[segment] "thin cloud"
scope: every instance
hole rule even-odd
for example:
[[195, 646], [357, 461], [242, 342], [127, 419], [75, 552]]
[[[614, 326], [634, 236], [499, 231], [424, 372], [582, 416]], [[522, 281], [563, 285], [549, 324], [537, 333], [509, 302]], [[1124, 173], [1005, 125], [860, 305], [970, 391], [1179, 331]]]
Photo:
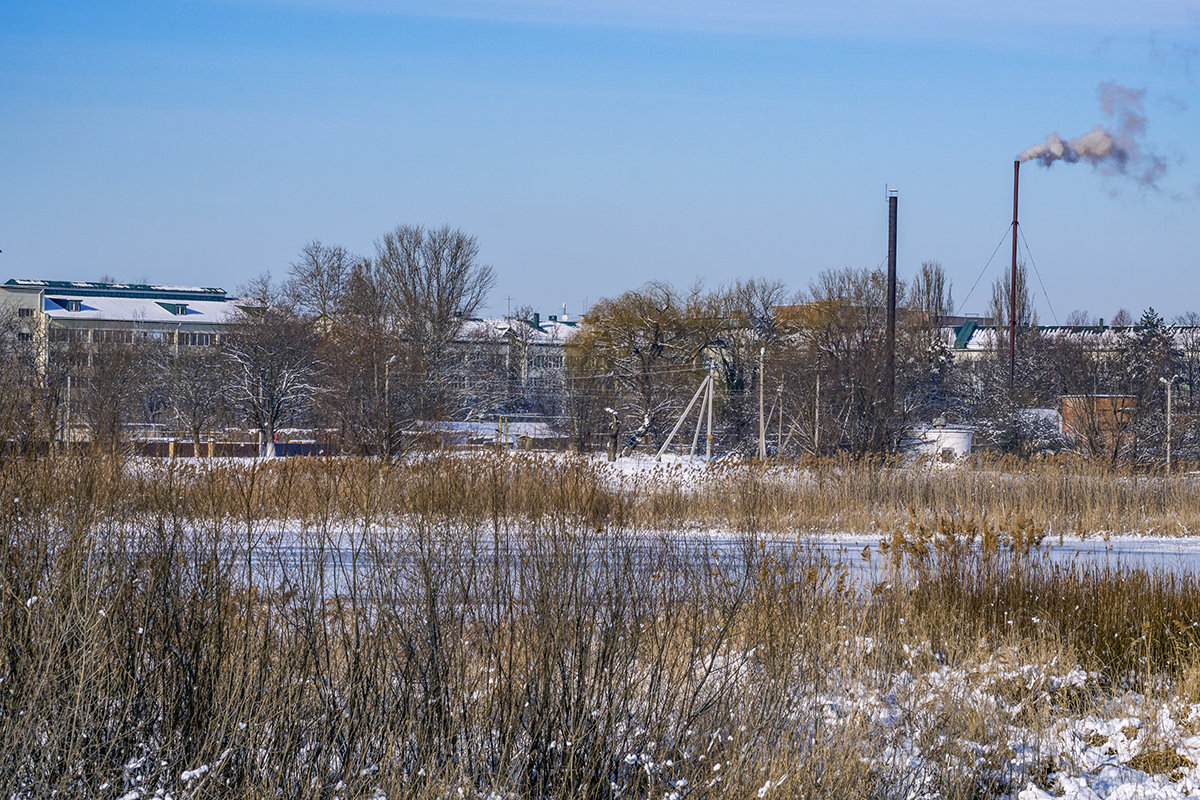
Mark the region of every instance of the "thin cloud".
[[1195, 82], [1195, 71], [1196, 65], [1200, 60], [1200, 45], [1175, 41], [1162, 41], [1158, 32], [1153, 32], [1150, 36], [1149, 46], [1152, 60], [1169, 68], [1181, 72], [1190, 84]]
[[704, 32], [759, 33], [808, 36], [815, 35], [873, 36], [954, 35], [970, 31], [980, 37], [995, 32], [1062, 26], [1072, 28], [1134, 30], [1169, 29], [1190, 24], [1189, 14], [1174, 0], [1118, 0], [1102, 4], [1081, 0], [1062, 0], [1056, 4], [1019, 0], [1002, 5], [965, 3], [960, 0], [858, 0], [800, 4], [778, 0], [746, 0], [737, 4], [721, 0], [456, 0], [415, 0], [399, 4], [382, 0], [258, 0], [262, 2], [322, 7], [360, 13], [492, 20], [529, 23], [661, 29]]

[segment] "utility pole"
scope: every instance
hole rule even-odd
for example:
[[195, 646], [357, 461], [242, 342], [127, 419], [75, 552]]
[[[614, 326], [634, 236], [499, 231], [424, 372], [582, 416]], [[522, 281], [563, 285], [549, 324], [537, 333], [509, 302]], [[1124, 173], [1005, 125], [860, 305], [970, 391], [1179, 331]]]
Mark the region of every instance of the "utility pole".
[[[712, 377], [712, 371], [709, 375], [703, 380], [656, 454], [656, 461], [660, 461], [662, 455], [668, 447], [676, 434], [698, 399], [706, 389], [711, 393]], [[698, 437], [701, 419], [703, 418], [705, 401], [709, 399], [707, 393], [701, 403], [696, 432], [696, 437]], [[617, 420], [617, 412], [611, 409], [607, 409], [613, 415], [614, 445]], [[694, 453], [696, 441], [694, 437], [692, 445], [692, 452]], [[711, 412], [710, 414], [710, 430], [711, 428]]]
[[[708, 400], [707, 392], [701, 400], [692, 441], [690, 445], [688, 457], [690, 462], [695, 456], [701, 430], [703, 426], [704, 417], [704, 413]], [[710, 376], [706, 376], [704, 388], [706, 392], [711, 391], [711, 385]]]
[[397, 355], [392, 355], [385, 362], [384, 403], [385, 429], [385, 452], [390, 460], [393, 453], [393, 433], [392, 420], [390, 410], [390, 366], [396, 359]]
[[706, 446], [706, 461], [711, 463], [712, 457], [713, 435], [713, 398], [715, 386], [715, 380], [716, 374], [715, 365], [710, 363], [710, 379], [709, 383]]
[[610, 407], [605, 409], [611, 416], [608, 449], [608, 462], [616, 462], [619, 433], [619, 413]]
[[777, 400], [779, 409], [779, 419], [777, 433], [777, 457], [781, 457], [783, 449], [783, 432], [784, 418], [782, 398], [783, 390], [782, 382], [778, 389], [778, 396]]
[[765, 374], [764, 370], [765, 356], [765, 347], [761, 347], [759, 357], [759, 373], [758, 377], [759, 399], [759, 443], [758, 454], [760, 461], [765, 461], [766, 457], [765, 419], [764, 402], [764, 394]]
[[820, 430], [819, 425], [820, 387], [820, 376], [818, 372], [816, 380], [816, 386], [813, 416], [813, 445], [814, 455], [819, 455], [819, 434]]

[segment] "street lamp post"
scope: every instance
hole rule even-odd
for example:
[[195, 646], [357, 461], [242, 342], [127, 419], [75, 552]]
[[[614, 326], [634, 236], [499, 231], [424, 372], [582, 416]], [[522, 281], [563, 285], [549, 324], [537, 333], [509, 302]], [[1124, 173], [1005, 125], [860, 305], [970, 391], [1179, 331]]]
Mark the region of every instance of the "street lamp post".
[[1169, 379], [1159, 377], [1161, 383], [1165, 384], [1167, 395], [1166, 418], [1166, 440], [1165, 471], [1168, 476], [1171, 471], [1171, 444], [1172, 422], [1172, 390], [1173, 384], [1177, 376], [1173, 376]]
[[386, 441], [385, 448], [387, 456], [391, 458], [393, 447], [392, 422], [390, 411], [390, 366], [396, 359], [396, 355], [392, 355], [385, 363], [385, 391], [384, 404]]
[[66, 380], [66, 405], [65, 422], [63, 434], [63, 439], [65, 443], [65, 449], [70, 451], [71, 435], [71, 375], [68, 374]]
[[758, 455], [760, 462], [766, 461], [766, 435], [765, 430], [766, 426], [764, 412], [764, 382], [765, 373], [764, 369], [765, 347], [760, 348], [759, 361], [758, 387], [759, 389], [759, 434]]

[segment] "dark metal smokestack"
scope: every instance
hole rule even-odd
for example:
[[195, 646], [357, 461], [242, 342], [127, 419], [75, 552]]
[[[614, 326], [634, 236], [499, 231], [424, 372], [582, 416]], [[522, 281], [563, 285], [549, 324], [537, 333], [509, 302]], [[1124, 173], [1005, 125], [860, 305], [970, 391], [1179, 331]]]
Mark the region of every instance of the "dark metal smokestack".
[[1017, 312], [1016, 306], [1017, 300], [1017, 263], [1018, 241], [1018, 206], [1019, 174], [1020, 160], [1015, 160], [1014, 165], [1012, 237], [1012, 252], [1010, 286], [1009, 354], [1010, 358], [1010, 390], [1015, 387], [1015, 347]]
[[887, 391], [887, 412], [889, 416], [894, 412], [895, 361], [895, 336], [897, 293], [897, 222], [898, 194], [896, 190], [888, 190], [887, 195], [889, 210], [887, 295], [887, 353], [886, 357]]

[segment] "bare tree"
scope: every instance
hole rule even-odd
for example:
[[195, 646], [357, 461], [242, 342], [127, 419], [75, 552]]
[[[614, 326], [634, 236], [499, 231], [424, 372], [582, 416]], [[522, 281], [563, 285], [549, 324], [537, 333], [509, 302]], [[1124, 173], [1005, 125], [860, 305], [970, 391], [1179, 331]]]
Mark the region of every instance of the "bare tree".
[[183, 347], [169, 361], [167, 374], [168, 386], [168, 401], [173, 417], [191, 436], [194, 446], [194, 454], [200, 457], [202, 436], [213, 429], [214, 425], [221, 416], [225, 405], [226, 387], [220, 379], [226, 356], [218, 346]]
[[[261, 306], [249, 306], [242, 310], [227, 339], [227, 379], [225, 383], [228, 399], [262, 435], [262, 455], [269, 458], [275, 456], [275, 435], [282, 422], [296, 418], [305, 410], [313, 394], [317, 391], [315, 351], [315, 339], [311, 322], [292, 313], [289, 309], [269, 304]], [[267, 291], [262, 294], [269, 300], [271, 293]]]
[[376, 241], [375, 283], [380, 293], [389, 303], [397, 332], [408, 345], [409, 371], [422, 376], [421, 413], [431, 416], [442, 415], [456, 390], [450, 379], [450, 350], [462, 324], [483, 304], [494, 283], [494, 274], [491, 267], [478, 261], [478, 240], [458, 229], [400, 225]]
[[783, 281], [764, 278], [737, 279], [733, 284], [719, 292], [726, 307], [728, 316], [737, 328], [751, 333], [758, 344], [770, 346], [778, 343], [787, 332], [784, 318], [775, 313], [776, 307], [791, 302], [786, 285]]
[[290, 278], [284, 285], [284, 292], [299, 313], [325, 320], [331, 319], [339, 311], [347, 292], [353, 266], [361, 261], [340, 245], [329, 246], [315, 240], [305, 245], [297, 259], [289, 267]]
[[147, 376], [156, 372], [153, 366], [159, 356], [158, 345], [144, 342], [131, 344], [119, 343], [89, 345], [80, 343], [67, 356], [72, 365], [79, 413], [89, 426], [93, 446], [115, 453], [126, 437], [126, 425], [137, 420], [151, 421], [138, 412], [142, 399], [139, 395], [149, 388]]
[[41, 441], [47, 441], [53, 438], [60, 419], [60, 405], [65, 396], [66, 371], [62, 362], [50, 362], [29, 327], [18, 318], [16, 313], [8, 309], [0, 309], [0, 439], [27, 447]]
[[1132, 326], [1134, 321], [1131, 313], [1128, 309], [1121, 307], [1114, 315], [1110, 321], [1110, 326], [1116, 328], [1122, 328]]
[[922, 315], [927, 326], [932, 327], [940, 327], [943, 317], [954, 314], [954, 303], [952, 289], [940, 262], [927, 260], [923, 262], [909, 292], [909, 309]]
[[1181, 396], [1181, 408], [1191, 411], [1196, 410], [1196, 383], [1200, 378], [1200, 313], [1190, 311], [1173, 318], [1181, 357], [1180, 370]]
[[751, 443], [757, 441], [759, 420], [758, 388], [770, 374], [772, 404], [781, 390], [782, 365], [779, 361], [779, 352], [788, 332], [786, 319], [774, 311], [789, 300], [786, 286], [782, 281], [763, 278], [737, 279], [733, 284], [717, 290], [712, 297], [712, 314], [722, 321], [711, 332], [713, 347], [709, 349], [717, 363], [727, 400], [720, 416], [721, 433], [725, 446], [735, 449], [741, 447], [751, 453]]
[[[836, 435], [824, 438], [827, 447], [837, 447], [859, 452], [888, 448], [893, 435], [891, 410], [886, 407], [885, 377], [884, 373], [886, 297], [887, 285], [886, 274], [880, 270], [847, 269], [822, 272], [810, 287], [807, 319], [802, 328], [802, 336], [812, 352], [810, 360], [820, 363], [823, 377], [820, 416]], [[903, 296], [903, 287], [898, 287], [898, 298]]]
[[[594, 305], [577, 334], [568, 345], [570, 367], [574, 372], [568, 376], [571, 392], [611, 393], [622, 421], [636, 427], [636, 438], [647, 436], [657, 442], [666, 421], [684, 408], [686, 386], [695, 386], [703, 375], [705, 349], [714, 342], [716, 329], [726, 322], [719, 317], [719, 306], [696, 285], [684, 296], [665, 283], [655, 282]], [[611, 418], [604, 405], [572, 402], [574, 407], [588, 407], [591, 419], [579, 421], [580, 426], [595, 431], [608, 428]]]
[[[989, 311], [994, 327], [995, 354], [997, 358], [1007, 361], [1008, 357], [1009, 328], [1012, 317], [1013, 298], [1011, 273], [1006, 272], [993, 283]], [[1022, 346], [1022, 337], [1030, 332], [1037, 322], [1030, 299], [1028, 284], [1028, 272], [1024, 263], [1019, 263], [1016, 274], [1015, 313], [1017, 344], [1018, 351]]]

